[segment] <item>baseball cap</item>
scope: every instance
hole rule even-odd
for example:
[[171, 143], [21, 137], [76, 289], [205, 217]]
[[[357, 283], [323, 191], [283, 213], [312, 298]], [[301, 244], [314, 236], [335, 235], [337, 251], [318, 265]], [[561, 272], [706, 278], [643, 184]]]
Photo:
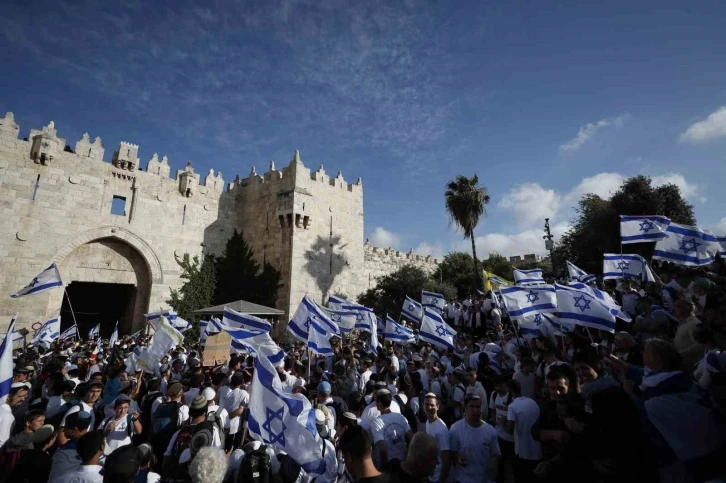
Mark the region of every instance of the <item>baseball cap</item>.
[[321, 381], [323, 382], [320, 382], [316, 390], [320, 393], [330, 393], [331, 391], [331, 387], [330, 383], [326, 381]]

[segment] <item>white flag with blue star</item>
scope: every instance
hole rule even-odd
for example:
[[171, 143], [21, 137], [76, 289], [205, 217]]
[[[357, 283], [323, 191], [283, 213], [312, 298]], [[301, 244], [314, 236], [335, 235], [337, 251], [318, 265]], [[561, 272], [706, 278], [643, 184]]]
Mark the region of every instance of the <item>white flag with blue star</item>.
[[632, 216], [620, 215], [620, 224], [621, 244], [651, 242], [655, 242], [669, 236], [666, 231], [671, 222], [669, 218], [662, 216]]
[[421, 295], [422, 304], [424, 307], [431, 308], [438, 310], [439, 312], [443, 312], [444, 306], [447, 305], [443, 294], [436, 293], [422, 290]]
[[596, 281], [596, 276], [592, 274], [588, 274], [583, 270], [578, 267], [572, 263], [568, 261], [566, 261], [569, 277], [571, 281], [586, 283], [591, 283]]
[[314, 315], [318, 324], [325, 328], [326, 332], [330, 333], [330, 336], [335, 335], [340, 337], [340, 330], [336, 324], [329, 319], [312, 299], [307, 295], [305, 295], [287, 326], [287, 331], [294, 337], [302, 342], [307, 343], [308, 341], [309, 322]]
[[118, 341], [119, 336], [118, 331], [118, 321], [115, 325], [113, 333], [111, 335], [109, 342], [110, 347], [113, 347]]
[[272, 363], [264, 357], [257, 357], [255, 364], [255, 369], [251, 385], [249, 411], [247, 420], [249, 433], [255, 439], [267, 445], [271, 445], [288, 454], [310, 476], [315, 477], [324, 474], [327, 466], [322, 455], [321, 446], [316, 439], [315, 410], [307, 398], [301, 394], [291, 394], [284, 391], [280, 380]]
[[328, 308], [335, 310], [342, 310], [342, 305], [359, 305], [349, 301], [340, 297], [334, 295], [330, 295], [328, 299]]
[[423, 306], [419, 303], [407, 296], [406, 297], [403, 303], [402, 311], [402, 315], [406, 317], [415, 322], [420, 322], [423, 316]]
[[73, 325], [61, 333], [59, 337], [62, 340], [67, 340], [75, 338], [80, 336], [79, 335], [78, 330], [76, 324], [73, 324]]
[[379, 345], [377, 337], [378, 327], [377, 318], [373, 310], [367, 307], [357, 304], [349, 305], [344, 303], [340, 308], [347, 311], [354, 311], [356, 314], [355, 330], [360, 330], [368, 332], [370, 335], [369, 347], [372, 352], [377, 355], [377, 348]]
[[418, 335], [420, 341], [429, 343], [437, 347], [444, 349], [454, 349], [454, 343], [453, 339], [456, 333], [443, 319], [436, 311], [424, 307], [424, 313]]
[[60, 316], [56, 316], [46, 321], [36, 333], [30, 343], [33, 346], [37, 345], [46, 348], [50, 347], [51, 343], [59, 337], [60, 333], [61, 321]]
[[95, 340], [100, 337], [100, 323], [90, 329], [88, 335], [88, 339], [91, 340]]
[[[13, 331], [12, 334], [12, 344], [21, 343], [24, 341], [24, 338], [22, 334], [21, 334], [17, 331]], [[14, 324], [19, 314], [17, 313], [12, 317], [11, 322], [11, 324]], [[2, 336], [4, 341], [4, 338], [8, 335], [6, 334]]]
[[308, 333], [307, 346], [313, 353], [325, 356], [332, 356], [334, 353], [329, 339], [333, 334], [328, 333], [325, 326], [320, 321], [319, 317], [315, 314], [311, 314], [308, 320]]
[[680, 225], [672, 222], [665, 232], [670, 236], [656, 243], [652, 258], [671, 262], [679, 265], [692, 266], [701, 266], [710, 264], [714, 261], [716, 254], [720, 252], [720, 245], [715, 235], [695, 226]]
[[722, 259], [726, 259], [726, 236], [717, 236], [716, 238], [719, 245], [719, 255], [720, 255]]
[[592, 296], [601, 304], [610, 311], [611, 314], [628, 322], [632, 321], [631, 316], [622, 310], [621, 306], [606, 292], [598, 289], [592, 286], [577, 282], [569, 283], [570, 288], [577, 291], [583, 292]]
[[534, 285], [541, 284], [546, 284], [543, 278], [542, 269], [537, 269], [525, 270], [513, 269], [513, 273], [515, 282], [515, 285], [522, 286]]
[[18, 313], [11, 320], [8, 330], [3, 341], [0, 345], [0, 404], [4, 404], [10, 392], [13, 381], [14, 372], [13, 355], [13, 335], [15, 332], [16, 321]]
[[188, 330], [192, 327], [191, 323], [185, 320], [179, 316], [175, 311], [171, 310], [162, 311], [146, 314], [145, 315], [147, 322], [152, 324], [157, 323], [160, 317], [163, 316], [167, 318], [171, 325], [182, 333]]
[[271, 323], [263, 319], [247, 314], [237, 312], [227, 307], [224, 307], [222, 322], [230, 326], [255, 331], [263, 331], [270, 332], [272, 327]]
[[10, 296], [12, 298], [17, 298], [35, 294], [39, 294], [58, 287], [62, 287], [63, 283], [56, 264], [54, 261], [50, 266], [39, 274], [25, 287], [20, 290], [16, 293]]
[[524, 287], [520, 286], [502, 287], [500, 293], [510, 317], [513, 318], [519, 318], [528, 314], [552, 312], [557, 311], [557, 297], [555, 292], [555, 288], [551, 285], [540, 285]]
[[558, 308], [558, 317], [561, 322], [567, 322], [583, 326], [589, 327], [614, 333], [615, 327], [615, 316], [602, 304], [593, 296], [584, 292], [576, 290], [571, 287], [555, 284]]
[[617, 279], [642, 280], [643, 276], [643, 267], [646, 262], [644, 258], [637, 254], [611, 254], [607, 253], [603, 255], [603, 280]]
[[358, 311], [348, 310], [327, 308], [320, 306], [319, 307], [328, 317], [332, 321], [337, 324], [342, 333], [348, 333], [355, 329]]
[[200, 323], [200, 342], [204, 347], [209, 336], [222, 332], [221, 321], [217, 318], [213, 317], [204, 324], [203, 331]]
[[273, 340], [268, 331], [254, 331], [229, 325], [224, 320], [215, 325], [217, 325], [231, 336], [231, 351], [234, 353], [247, 353], [266, 357], [275, 365], [279, 364], [284, 358], [286, 354]]
[[409, 344], [415, 342], [415, 337], [412, 329], [406, 327], [398, 323], [389, 317], [386, 317], [386, 324], [384, 332], [384, 339], [399, 344]]

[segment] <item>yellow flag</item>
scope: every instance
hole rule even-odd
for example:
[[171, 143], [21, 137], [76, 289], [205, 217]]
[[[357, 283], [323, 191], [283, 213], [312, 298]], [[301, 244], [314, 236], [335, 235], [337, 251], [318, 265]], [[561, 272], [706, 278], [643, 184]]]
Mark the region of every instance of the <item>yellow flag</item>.
[[506, 286], [510, 286], [514, 285], [513, 282], [507, 280], [497, 275], [487, 271], [483, 270], [484, 287], [484, 291], [486, 292], [494, 290], [499, 290], [500, 287]]

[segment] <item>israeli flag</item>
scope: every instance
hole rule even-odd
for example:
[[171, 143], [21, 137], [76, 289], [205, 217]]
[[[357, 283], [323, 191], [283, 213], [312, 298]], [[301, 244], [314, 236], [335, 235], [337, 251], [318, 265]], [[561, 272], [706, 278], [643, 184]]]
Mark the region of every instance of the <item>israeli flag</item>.
[[518, 319], [519, 327], [522, 336], [526, 339], [538, 336], [544, 336], [548, 337], [554, 341], [556, 336], [564, 332], [572, 332], [576, 326], [568, 321], [563, 322], [553, 314], [549, 313], [538, 313]]
[[357, 330], [367, 331], [370, 335], [369, 347], [372, 352], [377, 355], [377, 348], [379, 345], [377, 336], [378, 328], [378, 321], [373, 310], [364, 306], [355, 304], [357, 305], [342, 305], [343, 310], [356, 311], [356, 322], [354, 328]]
[[628, 322], [632, 321], [631, 316], [622, 310], [621, 306], [607, 293], [596, 288], [582, 283], [577, 282], [575, 283], [570, 283], [569, 288], [577, 291], [586, 293], [596, 299], [601, 304], [610, 311], [611, 314]]
[[541, 285], [526, 287], [519, 286], [505, 287], [501, 287], [500, 292], [510, 317], [513, 318], [519, 318], [528, 314], [548, 312], [557, 312], [557, 298], [555, 288], [551, 285]]
[[205, 323], [204, 327], [203, 332], [200, 332], [200, 343], [204, 346], [209, 336], [219, 333], [223, 330], [222, 327], [222, 322], [217, 318], [212, 317], [210, 320]]
[[670, 236], [665, 232], [671, 223], [669, 218], [662, 216], [630, 216], [620, 215], [620, 224], [621, 244], [649, 242], [655, 242]]
[[11, 320], [7, 333], [0, 347], [0, 404], [5, 404], [8, 395], [9, 395], [13, 381], [14, 372], [13, 355], [13, 335], [15, 332], [15, 326], [18, 313]]
[[717, 240], [719, 244], [719, 255], [720, 255], [722, 259], [726, 259], [726, 236], [716, 236]]
[[264, 357], [257, 357], [255, 364], [255, 369], [251, 386], [248, 419], [248, 431], [253, 438], [267, 445], [271, 445], [288, 454], [309, 476], [318, 477], [326, 472], [326, 464], [322, 455], [321, 445], [317, 442], [317, 433], [315, 423], [315, 411], [308, 399], [303, 394], [293, 394], [285, 392], [273, 364]]
[[[23, 335], [16, 331], [12, 331], [12, 344], [21, 343], [25, 340], [24, 339]], [[18, 316], [17, 312], [12, 318], [11, 320], [11, 324], [14, 324]], [[3, 336], [3, 341], [7, 336], [7, 334]]]
[[158, 321], [161, 316], [166, 317], [170, 323], [173, 327], [181, 332], [184, 332], [192, 327], [191, 323], [178, 316], [176, 312], [172, 310], [167, 310], [146, 314], [145, 315], [147, 322], [151, 323], [152, 325]]
[[110, 338], [109, 343], [110, 347], [113, 347], [118, 341], [119, 334], [118, 333], [118, 321], [115, 325], [114, 330]]
[[317, 315], [311, 314], [308, 320], [308, 333], [307, 346], [312, 352], [323, 356], [332, 356], [334, 353], [329, 339], [333, 334], [328, 333], [325, 326], [321, 323], [319, 323], [319, 319]]
[[643, 282], [657, 282], [656, 277], [652, 271], [649, 264], [645, 261], [643, 266], [642, 279]]
[[354, 303], [340, 297], [334, 295], [330, 295], [328, 299], [328, 308], [335, 310], [342, 310], [343, 305], [354, 306], [359, 306], [359, 304]]
[[239, 328], [229, 325], [223, 320], [219, 325], [221, 329], [228, 333], [232, 337], [231, 346], [232, 353], [247, 353], [258, 356], [263, 356], [269, 359], [275, 365], [279, 364], [284, 358], [286, 354], [272, 339], [268, 331], [253, 331], [243, 328]]
[[603, 254], [603, 280], [616, 279], [642, 280], [643, 276], [643, 268], [646, 261], [642, 256], [635, 254]]
[[236, 327], [256, 331], [263, 331], [270, 332], [272, 327], [270, 322], [254, 316], [237, 312], [225, 306], [223, 313], [223, 317], [222, 319], [223, 323], [232, 327]]
[[37, 345], [46, 348], [50, 347], [51, 343], [59, 337], [61, 322], [60, 316], [56, 316], [46, 321], [42, 326], [35, 334], [30, 344], [34, 346]]
[[402, 311], [402, 315], [406, 317], [415, 322], [420, 322], [422, 319], [424, 313], [422, 304], [419, 303], [407, 296], [406, 297], [403, 304]]
[[98, 324], [92, 328], [90, 330], [88, 334], [88, 339], [91, 340], [95, 340], [100, 337], [100, 323]]
[[447, 305], [443, 294], [425, 291], [422, 290], [421, 295], [422, 304], [424, 307], [431, 308], [438, 310], [439, 312], [443, 312], [444, 306]]
[[80, 336], [79, 335], [78, 330], [76, 324], [73, 324], [73, 325], [61, 333], [59, 337], [62, 340], [67, 340], [75, 338]]
[[513, 269], [515, 285], [524, 286], [530, 285], [545, 284], [543, 277], [542, 270], [540, 269], [525, 270]]
[[328, 317], [332, 321], [337, 324], [342, 333], [347, 333], [352, 331], [355, 327], [358, 313], [355, 311], [349, 310], [335, 309], [318, 306]]
[[444, 349], [454, 349], [454, 343], [453, 339], [456, 333], [443, 319], [441, 315], [430, 309], [425, 308], [418, 336], [420, 341], [429, 343], [437, 347]]
[[615, 316], [602, 304], [594, 297], [584, 292], [576, 290], [571, 287], [555, 284], [557, 299], [559, 320], [563, 322], [567, 322], [583, 326], [589, 327], [614, 333], [615, 329]]
[[566, 261], [569, 276], [571, 281], [586, 283], [592, 283], [596, 281], [596, 276], [592, 274], [588, 274], [583, 270], [578, 267], [572, 263], [568, 261]]
[[332, 335], [340, 336], [340, 330], [337, 325], [330, 320], [322, 311], [314, 301], [307, 295], [305, 295], [287, 326], [287, 331], [294, 337], [304, 343], [308, 343], [308, 334], [310, 321], [314, 315], [316, 321], [320, 326], [325, 328], [326, 332]]
[[20, 290], [16, 293], [10, 296], [12, 298], [17, 298], [21, 297], [45, 292], [54, 288], [64, 286], [59, 272], [55, 262], [53, 262], [50, 266], [38, 275], [25, 287]]
[[695, 226], [680, 225], [672, 222], [665, 232], [670, 236], [656, 243], [652, 258], [666, 261], [685, 266], [701, 266], [710, 264], [714, 261], [716, 254], [720, 252], [721, 247], [715, 235]]
[[415, 337], [412, 329], [406, 327], [396, 322], [388, 316], [386, 319], [386, 324], [384, 332], [384, 339], [401, 344], [409, 344], [415, 342]]

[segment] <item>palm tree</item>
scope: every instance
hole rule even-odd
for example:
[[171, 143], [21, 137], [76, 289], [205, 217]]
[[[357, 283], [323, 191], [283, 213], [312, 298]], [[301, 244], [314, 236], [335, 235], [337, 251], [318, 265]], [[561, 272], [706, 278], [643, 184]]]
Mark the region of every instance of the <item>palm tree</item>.
[[458, 174], [456, 179], [447, 183], [445, 195], [446, 210], [449, 217], [449, 223], [453, 223], [459, 229], [463, 231], [465, 237], [471, 240], [474, 265], [474, 281], [477, 288], [481, 286], [482, 276], [479, 272], [479, 266], [476, 254], [474, 231], [481, 217], [486, 215], [485, 205], [491, 201], [486, 188], [478, 184], [478, 177], [476, 173], [471, 179]]

